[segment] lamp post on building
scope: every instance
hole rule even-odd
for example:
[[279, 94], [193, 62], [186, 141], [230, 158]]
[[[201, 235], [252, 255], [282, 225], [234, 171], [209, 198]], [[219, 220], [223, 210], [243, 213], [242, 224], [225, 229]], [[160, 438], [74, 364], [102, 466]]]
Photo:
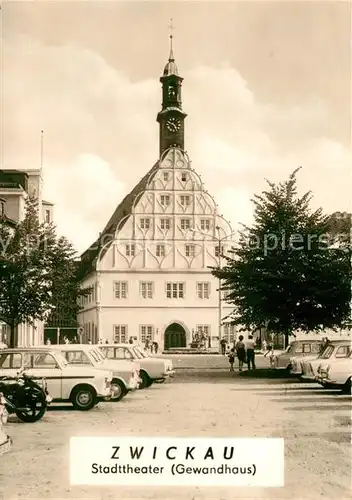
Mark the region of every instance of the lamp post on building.
[[[222, 253], [221, 248], [224, 241], [228, 240], [238, 232], [234, 231], [221, 237], [221, 227], [217, 225], [215, 228], [217, 236], [213, 234], [206, 233], [193, 229], [189, 229], [193, 233], [197, 233], [206, 237], [210, 237], [212, 240], [217, 242], [217, 246], [216, 248], [218, 259], [218, 267], [220, 271], [222, 268]], [[221, 352], [222, 328], [222, 303], [221, 284], [221, 280], [219, 277], [218, 282], [218, 326], [219, 348], [219, 352]]]

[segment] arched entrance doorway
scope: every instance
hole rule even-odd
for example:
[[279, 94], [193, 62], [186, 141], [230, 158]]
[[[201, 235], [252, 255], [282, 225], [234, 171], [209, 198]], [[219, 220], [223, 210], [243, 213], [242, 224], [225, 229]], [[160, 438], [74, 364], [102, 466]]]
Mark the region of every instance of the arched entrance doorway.
[[172, 348], [177, 348], [177, 347], [181, 348], [186, 347], [186, 333], [184, 328], [178, 323], [173, 323], [167, 327], [165, 331], [164, 338], [164, 349], [166, 350]]

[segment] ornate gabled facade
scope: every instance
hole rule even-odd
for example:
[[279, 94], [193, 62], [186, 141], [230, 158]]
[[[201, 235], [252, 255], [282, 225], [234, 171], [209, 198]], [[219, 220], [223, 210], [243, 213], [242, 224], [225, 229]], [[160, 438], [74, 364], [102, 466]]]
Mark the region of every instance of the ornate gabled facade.
[[211, 274], [209, 266], [219, 266], [222, 253], [231, 248], [233, 231], [230, 225], [219, 213], [214, 199], [205, 189], [184, 148], [185, 123], [186, 113], [182, 110], [181, 91], [182, 79], [179, 75], [171, 47], [170, 56], [160, 80], [162, 84], [162, 108], [157, 117], [160, 129], [159, 160], [119, 205], [97, 240], [81, 257], [84, 272], [83, 287], [92, 287], [91, 296], [86, 298], [83, 309], [79, 314], [79, 322], [84, 329], [84, 341], [90, 339], [94, 342], [100, 338], [123, 343], [132, 337], [143, 343], [148, 337], [157, 342], [162, 349], [173, 347], [188, 347], [196, 334], [206, 339], [206, 346], [218, 347], [220, 336], [232, 341], [235, 333], [231, 325], [220, 325], [220, 318], [225, 318], [232, 310], [218, 293], [219, 283]]

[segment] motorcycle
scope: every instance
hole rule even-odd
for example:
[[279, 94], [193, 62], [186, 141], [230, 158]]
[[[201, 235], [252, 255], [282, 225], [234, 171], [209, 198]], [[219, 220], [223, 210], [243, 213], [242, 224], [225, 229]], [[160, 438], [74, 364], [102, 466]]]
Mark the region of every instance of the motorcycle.
[[[20, 372], [14, 377], [2, 377], [0, 381], [0, 402], [5, 408], [7, 414], [16, 414], [17, 417], [24, 422], [35, 422], [41, 419], [45, 414], [48, 405], [52, 399], [48, 392], [45, 378], [38, 379], [29, 375], [24, 372]], [[3, 420], [8, 418], [3, 416]], [[41, 386], [39, 381], [41, 381]]]

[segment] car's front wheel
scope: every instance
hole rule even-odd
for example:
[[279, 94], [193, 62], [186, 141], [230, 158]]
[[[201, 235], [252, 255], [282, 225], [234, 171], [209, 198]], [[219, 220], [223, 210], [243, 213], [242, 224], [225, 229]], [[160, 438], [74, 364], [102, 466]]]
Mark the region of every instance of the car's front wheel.
[[125, 385], [121, 380], [117, 379], [113, 379], [112, 383], [111, 384], [111, 388], [114, 393], [114, 395], [111, 399], [111, 401], [117, 402], [121, 400], [127, 393], [127, 391]]
[[141, 373], [140, 374], [141, 383], [139, 387], [141, 389], [143, 389], [149, 387], [152, 385], [152, 381], [148, 374], [143, 370], [139, 372]]
[[70, 398], [73, 406], [76, 410], [85, 411], [92, 409], [96, 404], [97, 399], [97, 395], [95, 389], [86, 385], [82, 385], [77, 387], [73, 390]]
[[350, 376], [348, 380], [347, 380], [342, 388], [342, 392], [343, 394], [352, 395], [352, 385], [351, 378]]

